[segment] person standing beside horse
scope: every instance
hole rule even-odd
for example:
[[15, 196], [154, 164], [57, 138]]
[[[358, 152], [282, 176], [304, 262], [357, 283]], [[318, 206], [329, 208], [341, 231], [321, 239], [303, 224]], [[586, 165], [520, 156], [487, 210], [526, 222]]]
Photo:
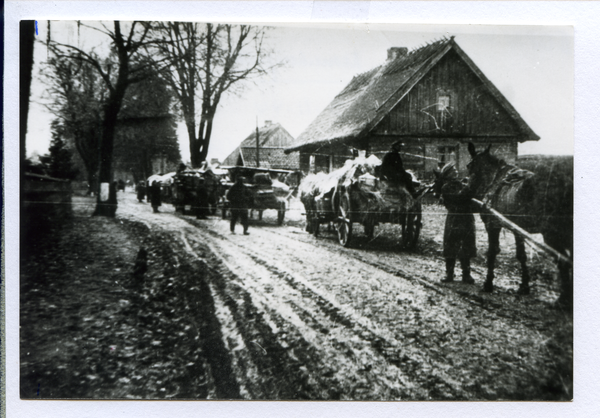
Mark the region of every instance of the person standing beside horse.
[[158, 207], [161, 206], [161, 190], [160, 185], [158, 181], [154, 181], [151, 186], [150, 189], [150, 199], [152, 208], [154, 213], [159, 213]]
[[241, 220], [244, 235], [249, 235], [248, 230], [249, 225], [248, 220], [248, 209], [252, 202], [252, 196], [249, 190], [244, 183], [245, 178], [240, 176], [229, 190], [226, 197], [230, 203], [231, 218], [230, 225], [230, 230], [232, 234], [235, 234], [235, 225], [238, 218]]
[[446, 275], [442, 282], [446, 283], [453, 282], [456, 259], [460, 260], [462, 271], [462, 282], [469, 284], [475, 283], [470, 273], [470, 259], [476, 256], [475, 220], [472, 208], [471, 195], [468, 186], [458, 179], [458, 172], [453, 164], [447, 164], [440, 170], [435, 170], [436, 181], [434, 187], [434, 193], [437, 197], [441, 196], [444, 205], [448, 211], [445, 223], [443, 242], [443, 254], [446, 266]]

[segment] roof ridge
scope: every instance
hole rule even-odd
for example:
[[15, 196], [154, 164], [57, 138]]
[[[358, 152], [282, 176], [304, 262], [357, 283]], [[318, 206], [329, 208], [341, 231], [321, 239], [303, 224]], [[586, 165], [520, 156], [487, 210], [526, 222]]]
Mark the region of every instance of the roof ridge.
[[454, 40], [454, 35], [447, 37], [445, 35], [438, 39], [434, 39], [433, 41], [428, 41], [423, 45], [422, 45], [415, 49], [410, 50], [407, 55], [410, 55], [418, 52], [430, 46], [437, 44], [447, 43], [448, 42]]

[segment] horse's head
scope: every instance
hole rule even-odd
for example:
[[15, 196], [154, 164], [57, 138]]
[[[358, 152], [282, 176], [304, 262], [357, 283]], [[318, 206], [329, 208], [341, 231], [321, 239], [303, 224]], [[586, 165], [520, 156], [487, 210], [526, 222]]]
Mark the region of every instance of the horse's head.
[[441, 194], [441, 190], [444, 184], [449, 181], [458, 177], [458, 173], [454, 164], [453, 163], [449, 163], [444, 165], [441, 169], [435, 169], [433, 172], [435, 176], [435, 180], [432, 187], [434, 196], [437, 198], [439, 198]]
[[469, 188], [476, 198], [481, 198], [490, 187], [494, 181], [498, 169], [504, 165], [504, 161], [493, 155], [490, 152], [491, 144], [485, 150], [478, 152], [475, 150], [475, 146], [471, 143], [468, 144], [468, 149], [472, 159], [467, 166], [469, 177]]

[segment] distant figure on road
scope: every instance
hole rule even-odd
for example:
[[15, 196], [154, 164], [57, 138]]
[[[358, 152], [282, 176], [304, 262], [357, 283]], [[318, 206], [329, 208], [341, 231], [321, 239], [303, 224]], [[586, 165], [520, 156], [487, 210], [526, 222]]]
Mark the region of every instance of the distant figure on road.
[[150, 192], [149, 194], [152, 208], [154, 213], [159, 213], [158, 207], [161, 206], [161, 190], [160, 185], [158, 181], [154, 181], [151, 186], [150, 188]]
[[443, 242], [443, 253], [446, 263], [446, 276], [441, 282], [452, 282], [454, 278], [454, 271], [456, 259], [460, 259], [462, 270], [462, 282], [470, 284], [475, 283], [470, 274], [470, 258], [476, 257], [476, 249], [475, 220], [471, 200], [471, 194], [467, 186], [458, 179], [458, 172], [453, 164], [447, 164], [440, 170], [435, 170], [437, 190], [436, 195], [441, 196], [444, 205], [448, 211], [445, 223]]
[[143, 202], [146, 196], [146, 186], [144, 181], [140, 181], [138, 184], [137, 189], [137, 198], [140, 203], [144, 203]]
[[244, 184], [244, 177], [240, 176], [236, 180], [235, 184], [230, 189], [227, 194], [227, 198], [230, 203], [231, 218], [230, 225], [231, 234], [235, 234], [235, 225], [239, 216], [243, 227], [244, 235], [249, 235], [248, 230], [248, 209], [252, 201], [252, 196], [248, 188]]
[[414, 196], [415, 192], [413, 184], [413, 177], [403, 168], [403, 161], [400, 152], [404, 145], [401, 141], [397, 141], [392, 146], [390, 151], [384, 155], [380, 169], [380, 178], [392, 182], [405, 185], [406, 189]]

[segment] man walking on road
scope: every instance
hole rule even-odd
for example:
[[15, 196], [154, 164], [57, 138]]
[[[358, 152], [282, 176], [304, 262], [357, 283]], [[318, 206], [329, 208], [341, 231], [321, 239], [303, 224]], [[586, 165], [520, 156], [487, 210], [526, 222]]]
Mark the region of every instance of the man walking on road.
[[238, 218], [240, 218], [243, 228], [244, 235], [249, 235], [248, 230], [248, 209], [252, 201], [252, 197], [249, 190], [244, 184], [244, 177], [240, 176], [236, 180], [235, 184], [230, 189], [227, 194], [227, 198], [230, 203], [231, 218], [230, 227], [231, 233], [235, 235], [235, 225]]

